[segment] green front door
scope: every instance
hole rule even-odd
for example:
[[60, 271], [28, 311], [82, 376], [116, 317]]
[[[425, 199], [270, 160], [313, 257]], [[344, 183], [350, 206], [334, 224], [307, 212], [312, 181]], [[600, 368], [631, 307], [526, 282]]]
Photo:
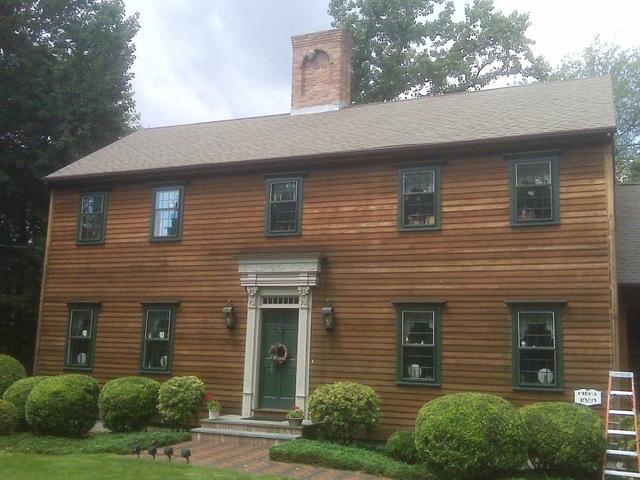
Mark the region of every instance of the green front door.
[[[295, 399], [297, 344], [298, 309], [262, 309], [262, 326], [260, 368], [259, 408], [272, 409], [289, 409], [293, 407]], [[287, 352], [286, 362], [280, 363], [272, 358], [271, 348], [280, 344], [286, 346]]]

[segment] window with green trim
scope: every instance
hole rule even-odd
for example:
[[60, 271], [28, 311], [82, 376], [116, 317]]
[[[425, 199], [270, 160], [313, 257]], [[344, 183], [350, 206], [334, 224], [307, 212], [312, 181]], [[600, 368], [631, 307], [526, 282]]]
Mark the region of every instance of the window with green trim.
[[106, 223], [106, 217], [108, 194], [107, 192], [92, 192], [90, 193], [82, 193], [80, 200], [80, 208], [78, 220], [78, 226], [77, 239], [78, 243], [85, 243], [94, 244], [104, 242]]
[[93, 369], [98, 305], [94, 304], [80, 304], [76, 305], [70, 305], [64, 367], [70, 369], [89, 370]]
[[172, 305], [150, 304], [144, 306], [144, 319], [141, 358], [141, 370], [149, 372], [157, 372], [161, 373], [170, 372], [173, 352], [175, 321], [175, 306]]
[[182, 186], [174, 186], [170, 187], [154, 188], [154, 207], [152, 223], [152, 240], [176, 240], [180, 239], [182, 227], [182, 207], [184, 190]]
[[539, 389], [562, 388], [562, 346], [561, 323], [561, 306], [543, 305], [512, 305], [514, 337], [513, 347], [514, 363], [514, 386], [518, 387]]
[[511, 209], [512, 223], [516, 225], [558, 223], [558, 189], [557, 156], [553, 155], [511, 159]]
[[417, 305], [397, 305], [397, 382], [402, 383], [429, 384], [440, 384], [440, 359], [441, 355], [440, 338], [440, 307], [436, 305], [421, 304]]
[[293, 177], [291, 178], [285, 178], [271, 179], [267, 180], [267, 200], [266, 227], [267, 235], [295, 235], [301, 232], [302, 187], [302, 177]]
[[400, 195], [398, 213], [398, 222], [400, 230], [418, 230], [439, 229], [441, 225], [440, 200], [440, 168], [436, 166], [430, 167], [420, 167], [399, 170], [399, 181]]

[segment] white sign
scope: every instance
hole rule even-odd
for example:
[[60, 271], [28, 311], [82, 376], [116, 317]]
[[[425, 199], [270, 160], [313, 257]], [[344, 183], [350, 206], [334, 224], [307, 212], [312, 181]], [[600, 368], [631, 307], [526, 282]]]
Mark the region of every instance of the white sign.
[[574, 391], [574, 403], [588, 406], [601, 405], [602, 403], [602, 392], [594, 389], [580, 389]]

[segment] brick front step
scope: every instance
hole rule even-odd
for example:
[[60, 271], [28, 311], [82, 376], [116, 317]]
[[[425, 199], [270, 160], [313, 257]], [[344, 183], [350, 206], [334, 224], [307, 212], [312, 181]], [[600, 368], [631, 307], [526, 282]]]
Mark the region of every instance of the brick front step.
[[233, 415], [228, 415], [215, 419], [202, 419], [200, 427], [191, 430], [194, 439], [215, 443], [231, 443], [240, 445], [263, 446], [269, 446], [279, 443], [296, 439], [302, 437], [302, 427], [294, 427], [289, 425], [287, 421], [269, 421], [248, 419]]

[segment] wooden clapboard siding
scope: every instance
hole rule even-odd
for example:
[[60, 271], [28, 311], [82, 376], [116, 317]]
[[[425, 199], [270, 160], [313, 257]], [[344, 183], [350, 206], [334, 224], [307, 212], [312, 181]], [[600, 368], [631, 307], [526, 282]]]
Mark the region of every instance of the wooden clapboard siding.
[[[367, 164], [345, 161], [306, 169], [301, 237], [264, 237], [265, 176], [261, 171], [202, 175], [190, 179], [185, 186], [183, 235], [181, 242], [149, 242], [152, 187], [150, 183], [113, 183], [110, 193], [105, 245], [75, 245], [79, 190], [61, 187], [54, 194], [37, 363], [38, 374], [61, 372], [69, 301], [86, 300], [101, 301], [93, 374], [100, 380], [138, 373], [143, 301], [180, 300], [177, 312], [173, 374], [197, 374], [230, 412], [240, 410], [244, 362], [246, 294], [240, 286], [235, 254], [266, 252], [321, 252], [325, 257], [319, 285], [314, 291], [310, 377], [312, 387], [341, 379], [352, 379], [372, 385], [382, 397], [384, 430], [410, 427], [420, 406], [439, 395], [468, 390], [492, 392], [519, 403], [569, 398], [575, 387], [603, 388], [612, 359], [612, 274], [610, 181], [605, 171], [611, 156], [608, 139], [558, 144], [563, 150], [559, 163], [560, 225], [532, 227], [510, 227], [508, 163], [499, 148], [444, 154], [442, 168], [442, 231], [399, 232], [397, 228], [397, 169], [392, 158], [374, 158]], [[514, 391], [512, 387], [511, 318], [505, 299], [567, 299], [563, 315], [565, 393]], [[411, 297], [446, 300], [442, 318], [442, 388], [395, 385], [395, 314], [391, 301]], [[334, 303], [337, 325], [331, 333], [323, 329], [320, 309], [328, 297]], [[229, 298], [235, 306], [238, 326], [229, 331], [223, 327], [221, 310]]]

